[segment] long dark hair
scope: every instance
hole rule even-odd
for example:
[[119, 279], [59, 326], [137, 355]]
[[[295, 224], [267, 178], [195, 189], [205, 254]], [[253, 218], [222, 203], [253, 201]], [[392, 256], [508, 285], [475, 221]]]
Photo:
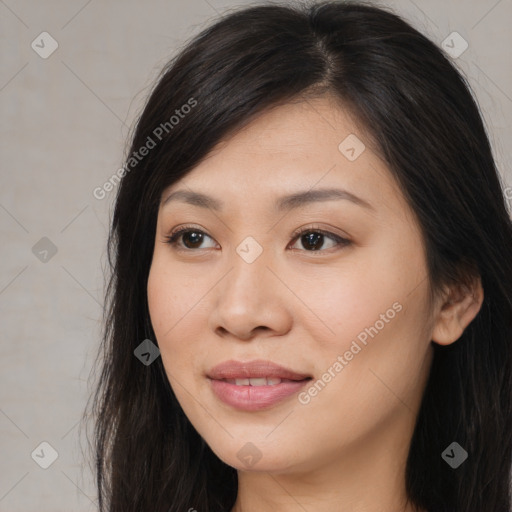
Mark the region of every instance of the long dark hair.
[[[391, 11], [358, 2], [328, 2], [309, 4], [259, 5], [228, 13], [191, 40], [164, 69], [136, 125], [117, 195], [108, 246], [110, 270], [105, 306], [103, 343], [98, 362], [102, 371], [92, 401], [95, 422], [94, 451], [101, 512], [155, 511], [229, 512], [237, 496], [237, 470], [220, 461], [186, 418], [169, 384], [160, 357], [148, 367], [134, 356], [134, 349], [145, 339], [156, 341], [149, 318], [146, 287], [151, 262], [159, 203], [162, 191], [192, 170], [218, 142], [269, 108], [295, 99], [334, 94], [365, 128], [375, 149], [388, 165], [420, 223], [425, 242], [430, 286], [435, 291], [454, 282], [467, 283], [480, 275], [485, 295], [481, 310], [458, 341], [448, 346], [434, 345], [434, 357], [407, 460], [406, 489], [410, 503], [433, 512], [509, 512], [511, 503], [510, 490], [512, 437], [512, 225], [486, 131], [468, 82], [436, 45]], [[453, 470], [440, 455], [454, 440], [468, 452], [468, 460]]]

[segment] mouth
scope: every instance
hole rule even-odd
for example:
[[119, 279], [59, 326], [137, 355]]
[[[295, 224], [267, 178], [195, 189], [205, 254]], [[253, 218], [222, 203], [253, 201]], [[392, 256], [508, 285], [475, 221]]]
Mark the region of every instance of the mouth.
[[268, 361], [258, 360], [247, 362], [241, 362], [230, 360], [214, 367], [206, 375], [210, 383], [211, 388], [215, 397], [224, 403], [236, 409], [246, 411], [256, 411], [269, 408], [295, 394], [309, 382], [313, 377], [309, 375], [303, 374]]

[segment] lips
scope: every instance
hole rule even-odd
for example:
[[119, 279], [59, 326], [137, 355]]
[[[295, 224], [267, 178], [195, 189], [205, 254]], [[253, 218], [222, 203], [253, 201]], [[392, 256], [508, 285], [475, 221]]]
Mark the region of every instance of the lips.
[[297, 393], [303, 388], [312, 377], [306, 374], [300, 373], [268, 361], [260, 360], [255, 360], [248, 362], [242, 362], [231, 360], [222, 363], [211, 369], [207, 375], [213, 394], [225, 404], [242, 411], [257, 411], [270, 408]]
[[[264, 360], [255, 360], [244, 362], [230, 360], [222, 363], [212, 368], [207, 374], [210, 379], [217, 380], [229, 380], [233, 381], [239, 379], [279, 379], [282, 381], [300, 381], [311, 378], [311, 375], [300, 373], [268, 361]], [[256, 383], [252, 385], [262, 385], [262, 383]]]

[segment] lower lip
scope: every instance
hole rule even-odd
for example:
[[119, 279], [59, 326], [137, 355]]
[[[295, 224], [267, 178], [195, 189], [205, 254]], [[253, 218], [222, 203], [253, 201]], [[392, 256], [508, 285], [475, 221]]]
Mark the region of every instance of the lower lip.
[[214, 393], [223, 402], [238, 409], [248, 411], [255, 411], [267, 408], [297, 392], [308, 383], [310, 379], [301, 381], [290, 381], [284, 382], [274, 385], [254, 386], [246, 385], [236, 385], [220, 380], [209, 379]]

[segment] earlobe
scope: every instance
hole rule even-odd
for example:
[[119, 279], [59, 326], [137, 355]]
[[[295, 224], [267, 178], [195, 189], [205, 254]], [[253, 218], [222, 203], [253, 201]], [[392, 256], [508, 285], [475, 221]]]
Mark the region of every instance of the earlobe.
[[432, 341], [441, 345], [448, 345], [458, 340], [461, 336], [466, 328], [477, 315], [481, 308], [483, 302], [484, 294], [480, 277], [478, 277], [473, 280], [471, 287], [459, 284], [451, 287], [436, 311], [436, 315], [435, 322], [431, 337]]

